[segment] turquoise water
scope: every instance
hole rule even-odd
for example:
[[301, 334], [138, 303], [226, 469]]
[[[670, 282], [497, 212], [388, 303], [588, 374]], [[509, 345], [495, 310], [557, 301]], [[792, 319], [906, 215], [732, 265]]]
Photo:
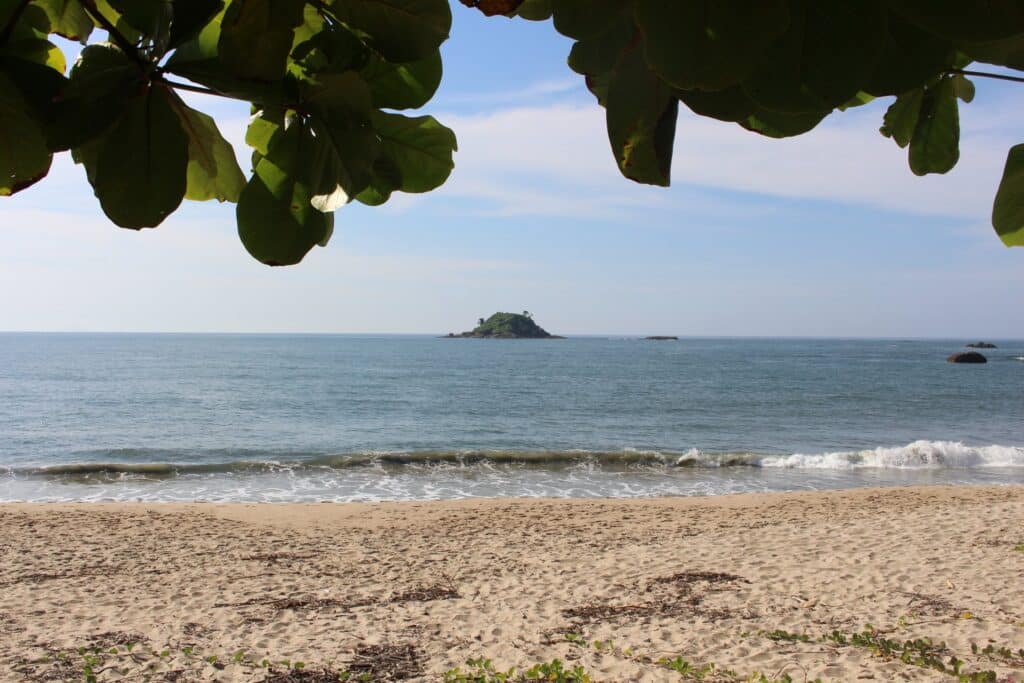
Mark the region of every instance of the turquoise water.
[[919, 483], [1024, 483], [1024, 341], [996, 340], [987, 365], [955, 365], [944, 362], [965, 340], [910, 340], [683, 339], [674, 343], [600, 337], [559, 340], [453, 340], [419, 336], [155, 335], [0, 334], [0, 500], [362, 500], [450, 498], [472, 496], [610, 496], [689, 495]]

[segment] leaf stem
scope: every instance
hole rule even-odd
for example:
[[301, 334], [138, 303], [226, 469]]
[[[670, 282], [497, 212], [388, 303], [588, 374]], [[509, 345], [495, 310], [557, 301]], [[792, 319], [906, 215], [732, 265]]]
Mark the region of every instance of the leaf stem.
[[124, 36], [97, 8], [94, 0], [80, 0], [81, 4], [86, 11], [110, 36], [126, 55], [134, 61], [147, 73], [151, 68], [153, 64], [142, 57], [137, 50], [135, 45]]
[[961, 69], [951, 69], [946, 72], [950, 74], [955, 74], [1003, 80], [1020, 83], [1024, 83], [1024, 77], [1020, 77], [993, 73]]
[[209, 88], [168, 80], [161, 74], [157, 74], [154, 80], [172, 88], [230, 99], [240, 100], [241, 99]]
[[24, 11], [29, 5], [31, 0], [21, 0], [20, 4], [15, 9], [11, 15], [7, 25], [4, 26], [2, 33], [0, 33], [0, 45], [5, 44], [12, 33], [14, 28]]

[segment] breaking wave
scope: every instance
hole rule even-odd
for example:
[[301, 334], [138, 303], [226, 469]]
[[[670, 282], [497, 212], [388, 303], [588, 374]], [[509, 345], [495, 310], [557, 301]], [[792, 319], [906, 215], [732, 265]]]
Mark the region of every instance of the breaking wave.
[[[211, 459], [211, 454], [206, 452], [203, 462], [173, 462], [173, 453], [163, 450], [136, 449], [114, 452], [107, 455], [149, 462], [79, 462], [50, 466], [7, 469], [8, 476], [16, 477], [106, 480], [129, 478], [160, 479], [188, 476], [287, 474], [321, 471], [370, 470], [413, 472], [418, 469], [433, 470], [441, 468], [519, 468], [554, 470], [585, 466], [611, 471], [688, 468], [773, 468], [826, 470], [1024, 468], [1024, 446], [969, 446], [960, 442], [919, 440], [905, 446], [815, 453], [763, 454], [743, 451], [727, 452], [706, 452], [696, 449], [680, 452], [628, 449], [616, 451], [566, 450], [442, 450], [367, 452], [349, 454], [300, 456], [244, 451], [244, 459]], [[216, 452], [223, 458], [228, 452]], [[168, 461], [153, 462], [158, 457]]]

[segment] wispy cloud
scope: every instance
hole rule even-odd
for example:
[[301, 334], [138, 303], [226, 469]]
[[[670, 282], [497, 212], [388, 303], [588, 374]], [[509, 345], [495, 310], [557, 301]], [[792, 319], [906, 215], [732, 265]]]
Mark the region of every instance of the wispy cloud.
[[[458, 210], [477, 215], [541, 215], [620, 219], [639, 206], [675, 210], [713, 210], [699, 201], [702, 188], [738, 192], [769, 198], [811, 199], [926, 216], [977, 218], [987, 215], [1002, 170], [1006, 149], [1014, 142], [1004, 118], [982, 109], [964, 108], [961, 164], [948, 175], [919, 178], [910, 173], [904, 151], [876, 131], [887, 103], [881, 102], [828, 119], [814, 131], [798, 138], [777, 141], [744, 131], [740, 127], [682, 112], [678, 123], [672, 189], [666, 191], [634, 184], [619, 176], [608, 146], [603, 111], [595, 104], [563, 103], [493, 108], [483, 113], [446, 115], [441, 118], [456, 130], [460, 143], [456, 170], [443, 195], [472, 201], [471, 205], [460, 205]], [[717, 211], [734, 210], [718, 200], [713, 202]]]

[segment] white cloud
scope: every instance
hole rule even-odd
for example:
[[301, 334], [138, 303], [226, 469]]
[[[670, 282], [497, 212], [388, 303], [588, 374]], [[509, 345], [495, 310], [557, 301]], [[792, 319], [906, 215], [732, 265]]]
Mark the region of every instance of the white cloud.
[[983, 108], [964, 108], [962, 158], [956, 169], [945, 176], [914, 177], [907, 166], [906, 152], [876, 132], [886, 103], [881, 102], [829, 118], [815, 130], [798, 138], [774, 141], [735, 126], [682, 112], [677, 128], [672, 190], [637, 186], [619, 175], [608, 147], [603, 110], [595, 105], [561, 104], [500, 109], [480, 114], [439, 117], [458, 132], [460, 148], [453, 177], [441, 192], [445, 195], [481, 201], [469, 212], [503, 215], [525, 214], [620, 219], [640, 207], [713, 212], [737, 210], [718, 201], [700, 202], [701, 187], [746, 192], [766, 196], [823, 200], [925, 215], [977, 218], [987, 216], [1008, 147], [1013, 144], [1003, 117]]

